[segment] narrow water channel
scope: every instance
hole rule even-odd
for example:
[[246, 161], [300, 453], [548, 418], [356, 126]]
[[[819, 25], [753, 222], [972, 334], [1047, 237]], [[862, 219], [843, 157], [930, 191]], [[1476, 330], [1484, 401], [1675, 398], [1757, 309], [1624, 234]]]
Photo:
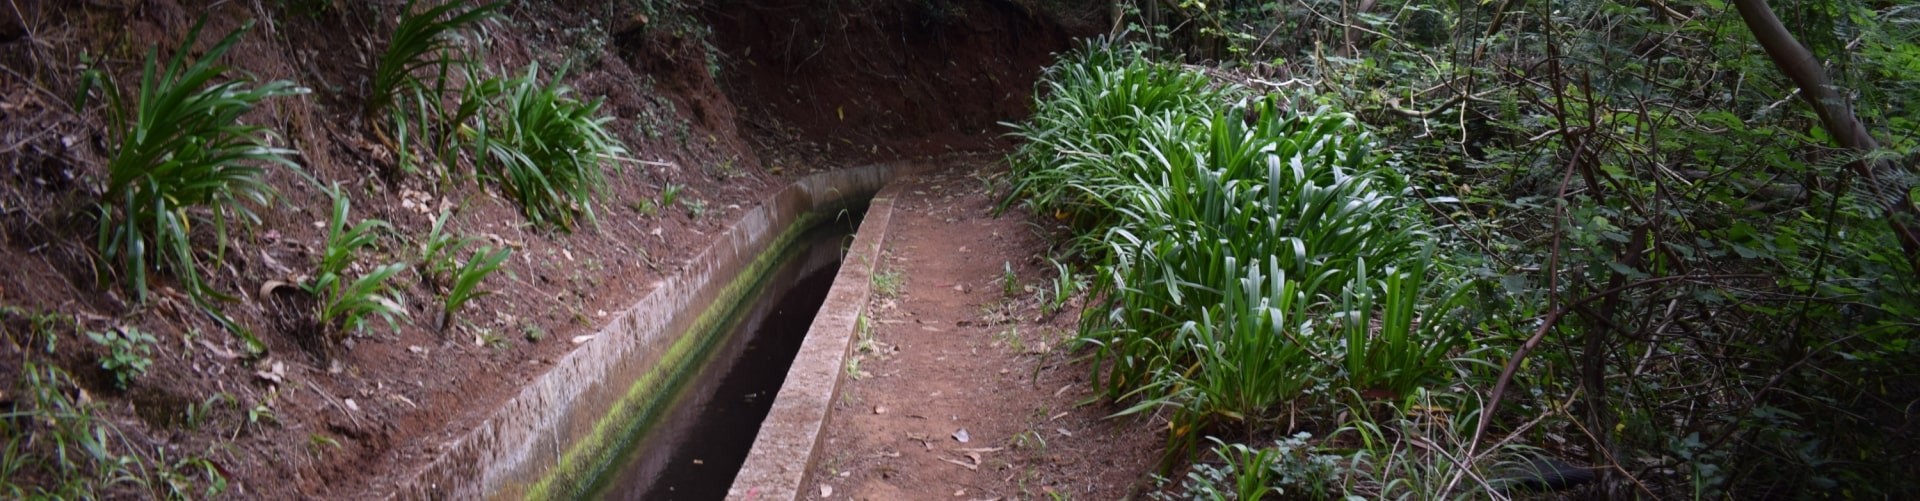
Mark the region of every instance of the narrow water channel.
[[858, 221], [848, 222], [844, 216], [806, 234], [788, 259], [761, 284], [754, 300], [732, 316], [727, 336], [677, 398], [672, 411], [649, 430], [616, 471], [599, 481], [596, 498], [614, 500], [722, 500], [752, 446], [761, 422], [769, 412], [789, 367], [837, 274], [844, 247]]

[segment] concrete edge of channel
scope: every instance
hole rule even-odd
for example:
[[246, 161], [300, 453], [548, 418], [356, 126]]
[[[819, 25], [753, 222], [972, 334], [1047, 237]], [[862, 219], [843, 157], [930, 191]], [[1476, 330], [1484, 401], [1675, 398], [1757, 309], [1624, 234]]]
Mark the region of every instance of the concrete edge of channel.
[[879, 265], [892, 218], [895, 187], [889, 186], [874, 197], [822, 306], [811, 325], [771, 409], [761, 427], [750, 452], [729, 491], [727, 500], [780, 501], [801, 499], [817, 457], [844, 376], [846, 360], [864, 322], [870, 300], [872, 277]]
[[[572, 350], [481, 419], [448, 424], [447, 438], [427, 448], [429, 457], [415, 468], [369, 487], [391, 499], [475, 499], [541, 497], [524, 489], [564, 466], [562, 456], [582, 440], [595, 441], [599, 423], [648, 368], [734, 277], [770, 247], [801, 215], [855, 199], [878, 195], [895, 177], [910, 169], [902, 164], [885, 164], [825, 172], [798, 179], [741, 216], [678, 272], [661, 280], [653, 291], [606, 322], [584, 344]], [[871, 208], [853, 248], [861, 249], [869, 225], [884, 227], [891, 210], [887, 203], [877, 224]], [[847, 260], [861, 270], [861, 303], [864, 307], [866, 277], [877, 257], [877, 243], [872, 244], [875, 250], [865, 263]], [[836, 294], [848, 274], [844, 265], [833, 289]], [[806, 346], [814, 345], [812, 332]]]

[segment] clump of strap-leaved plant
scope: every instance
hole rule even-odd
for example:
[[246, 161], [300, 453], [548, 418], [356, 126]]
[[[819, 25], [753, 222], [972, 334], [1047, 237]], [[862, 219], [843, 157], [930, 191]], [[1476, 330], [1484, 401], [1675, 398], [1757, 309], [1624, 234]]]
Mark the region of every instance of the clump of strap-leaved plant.
[[299, 285], [317, 301], [314, 320], [321, 330], [322, 344], [318, 346], [325, 354], [350, 335], [364, 331], [370, 321], [377, 318], [385, 321], [390, 328], [398, 329], [397, 318], [405, 318], [408, 313], [392, 280], [408, 267], [402, 260], [386, 264], [368, 266], [361, 263], [364, 254], [373, 249], [383, 236], [392, 231], [391, 225], [379, 219], [364, 219], [355, 223], [349, 223], [351, 201], [346, 192], [337, 185], [328, 190], [332, 203], [324, 246], [313, 275]]
[[1452, 282], [1434, 274], [1433, 238], [1404, 195], [1404, 181], [1373, 152], [1373, 140], [1352, 116], [1328, 110], [1293, 114], [1242, 88], [1217, 85], [1201, 74], [1150, 59], [1124, 46], [1093, 41], [1047, 70], [1032, 118], [1013, 127], [1025, 144], [1013, 155], [1016, 196], [1044, 216], [1073, 222], [1073, 248], [1094, 268], [1091, 297], [1079, 338], [1093, 350], [1096, 386], [1130, 413], [1163, 413], [1170, 417], [1166, 464], [1182, 463], [1206, 435], [1276, 431], [1277, 419], [1315, 402], [1325, 404], [1344, 391], [1405, 395], [1444, 380], [1463, 341], [1461, 325], [1419, 313], [1445, 309], [1460, 299]]
[[[98, 206], [98, 252], [119, 269], [118, 281], [141, 303], [149, 297], [155, 271], [172, 276], [193, 299], [256, 351], [265, 348], [248, 330], [226, 318], [216, 303], [228, 297], [211, 286], [202, 269], [218, 265], [225, 259], [229, 232], [259, 224], [250, 206], [266, 205], [276, 192], [265, 180], [265, 168], [275, 165], [296, 169], [292, 150], [275, 146], [273, 130], [242, 122], [240, 118], [270, 99], [304, 94], [309, 91], [285, 80], [256, 84], [245, 79], [230, 79], [220, 60], [253, 24], [249, 23], [222, 38], [198, 58], [190, 58], [184, 48], [162, 65], [154, 52], [147, 56], [136, 92], [129, 101], [103, 70], [93, 69], [83, 73], [82, 108], [91, 89], [98, 89], [106, 99], [109, 151], [105, 192]], [[195, 24], [181, 47], [193, 47], [205, 22]], [[196, 234], [195, 227], [211, 231]]]
[[[436, 323], [437, 329], [443, 332], [452, 325], [456, 313], [470, 301], [492, 293], [479, 288], [484, 279], [500, 268], [512, 254], [512, 249], [504, 246], [498, 249], [484, 245], [467, 252], [474, 239], [453, 235], [445, 226], [452, 217], [451, 211], [443, 211], [433, 221], [429, 232], [422, 240], [419, 272], [429, 288], [443, 294], [440, 315]], [[461, 259], [462, 254], [468, 255], [465, 259]]]

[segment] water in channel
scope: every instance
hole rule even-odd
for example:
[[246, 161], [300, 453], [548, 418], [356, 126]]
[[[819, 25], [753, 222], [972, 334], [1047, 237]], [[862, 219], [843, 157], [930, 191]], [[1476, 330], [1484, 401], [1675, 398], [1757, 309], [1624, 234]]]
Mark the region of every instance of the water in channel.
[[652, 427], [618, 470], [602, 480], [597, 497], [610, 500], [686, 501], [723, 499], [752, 445], [762, 421], [769, 412], [790, 365], [833, 282], [852, 226], [844, 217], [807, 233], [793, 254], [767, 280], [749, 306], [734, 315], [729, 333], [683, 390], [668, 415]]

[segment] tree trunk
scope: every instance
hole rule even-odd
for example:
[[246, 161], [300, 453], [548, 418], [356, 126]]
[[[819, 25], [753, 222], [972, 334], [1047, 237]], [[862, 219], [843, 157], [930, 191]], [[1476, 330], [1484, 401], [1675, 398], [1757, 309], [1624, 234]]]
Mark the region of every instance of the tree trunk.
[[[1800, 95], [1813, 109], [1838, 146], [1862, 154], [1872, 153], [1880, 146], [1852, 109], [1848, 100], [1834, 84], [1814, 55], [1789, 32], [1764, 0], [1733, 0], [1738, 12], [1776, 67], [1792, 80], [1801, 91]], [[1887, 220], [1906, 254], [1913, 273], [1920, 277], [1920, 232], [1914, 226], [1920, 223], [1920, 210], [1916, 210], [1911, 196], [1912, 178], [1906, 170], [1892, 160], [1865, 158], [1850, 165], [1867, 183], [1875, 202], [1888, 215]]]

